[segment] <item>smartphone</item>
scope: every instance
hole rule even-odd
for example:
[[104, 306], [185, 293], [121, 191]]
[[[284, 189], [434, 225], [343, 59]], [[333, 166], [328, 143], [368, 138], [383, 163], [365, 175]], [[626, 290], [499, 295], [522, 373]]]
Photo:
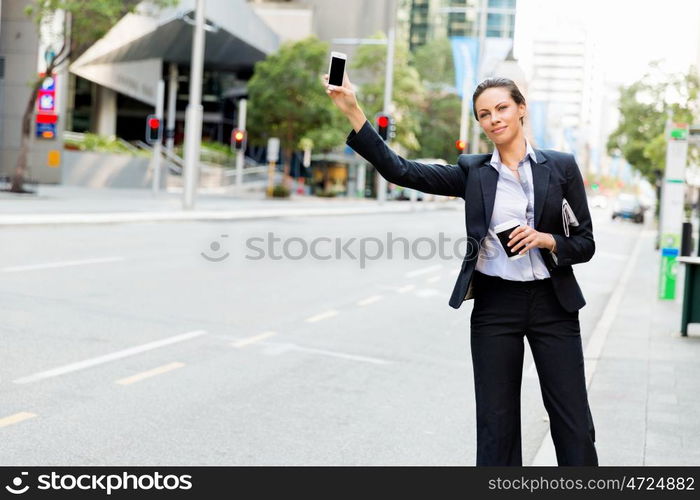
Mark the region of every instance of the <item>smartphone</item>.
[[328, 84], [336, 86], [343, 86], [343, 81], [347, 56], [345, 53], [332, 51], [328, 71], [329, 77]]

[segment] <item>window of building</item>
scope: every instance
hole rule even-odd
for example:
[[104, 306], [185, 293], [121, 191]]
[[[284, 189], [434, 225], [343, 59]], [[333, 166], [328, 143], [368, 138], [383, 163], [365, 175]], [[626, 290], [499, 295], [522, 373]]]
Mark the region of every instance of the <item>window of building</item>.
[[513, 8], [513, 10], [516, 6], [516, 0], [489, 0], [488, 5], [489, 8]]

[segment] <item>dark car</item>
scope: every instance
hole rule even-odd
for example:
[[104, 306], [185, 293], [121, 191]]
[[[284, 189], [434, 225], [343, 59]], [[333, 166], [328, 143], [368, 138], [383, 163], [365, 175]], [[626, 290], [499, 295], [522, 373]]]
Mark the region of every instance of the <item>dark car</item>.
[[644, 223], [644, 216], [645, 208], [637, 197], [629, 194], [621, 194], [615, 202], [612, 213], [612, 219], [614, 220], [619, 217], [621, 219], [630, 219], [637, 223]]

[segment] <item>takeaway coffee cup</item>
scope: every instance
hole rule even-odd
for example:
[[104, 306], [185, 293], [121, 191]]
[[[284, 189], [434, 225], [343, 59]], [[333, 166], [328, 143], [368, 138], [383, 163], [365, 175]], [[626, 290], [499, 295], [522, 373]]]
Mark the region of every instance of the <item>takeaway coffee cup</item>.
[[512, 219], [497, 225], [494, 229], [506, 253], [509, 260], [515, 260], [526, 255], [517, 253], [522, 250], [522, 246], [515, 252], [512, 251], [512, 247], [508, 247], [509, 237], [510, 233], [519, 226], [522, 225], [518, 219]]

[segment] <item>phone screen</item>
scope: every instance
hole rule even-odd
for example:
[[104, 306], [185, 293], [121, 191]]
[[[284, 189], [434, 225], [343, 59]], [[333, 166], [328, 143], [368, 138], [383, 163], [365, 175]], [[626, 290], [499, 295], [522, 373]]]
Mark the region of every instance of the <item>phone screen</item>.
[[346, 59], [336, 57], [332, 57], [331, 59], [329, 75], [329, 85], [342, 86]]

